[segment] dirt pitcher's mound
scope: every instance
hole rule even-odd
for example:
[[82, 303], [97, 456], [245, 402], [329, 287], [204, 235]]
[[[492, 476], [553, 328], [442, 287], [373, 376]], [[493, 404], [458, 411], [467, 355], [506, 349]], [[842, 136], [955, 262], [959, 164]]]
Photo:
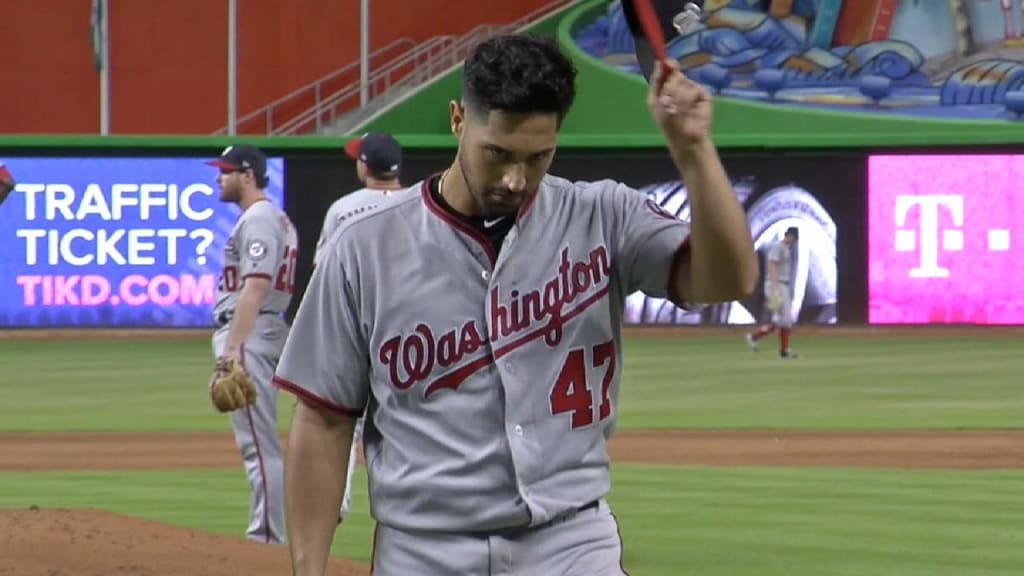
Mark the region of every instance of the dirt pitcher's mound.
[[[0, 571], [1, 576], [248, 576], [291, 574], [287, 547], [262, 544], [228, 536], [209, 534], [100, 511], [56, 509], [52, 510], [0, 511]], [[331, 576], [366, 576], [370, 571], [368, 566], [332, 557], [329, 567]]]

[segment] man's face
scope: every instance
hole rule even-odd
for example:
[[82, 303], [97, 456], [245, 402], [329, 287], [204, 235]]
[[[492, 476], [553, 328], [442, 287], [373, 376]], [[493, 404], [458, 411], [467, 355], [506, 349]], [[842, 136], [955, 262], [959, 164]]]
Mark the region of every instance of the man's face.
[[217, 182], [220, 188], [220, 202], [236, 203], [241, 200], [245, 179], [249, 177], [249, 173], [224, 169], [221, 170], [217, 178]]
[[460, 106], [452, 104], [452, 124], [459, 141], [458, 160], [468, 187], [482, 216], [489, 217], [515, 214], [526, 200], [535, 194], [552, 161], [557, 143], [558, 125], [556, 114], [516, 114], [492, 110], [485, 118], [468, 112]]

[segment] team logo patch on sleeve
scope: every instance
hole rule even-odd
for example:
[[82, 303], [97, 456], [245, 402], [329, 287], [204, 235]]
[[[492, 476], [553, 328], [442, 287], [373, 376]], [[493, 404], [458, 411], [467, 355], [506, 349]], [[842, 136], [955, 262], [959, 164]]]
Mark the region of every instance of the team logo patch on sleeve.
[[267, 247], [265, 243], [259, 240], [255, 240], [249, 243], [247, 251], [249, 258], [253, 260], [261, 260], [267, 255]]
[[656, 202], [652, 199], [648, 198], [645, 202], [647, 208], [648, 208], [656, 214], [665, 218], [673, 220], [677, 220], [677, 218]]

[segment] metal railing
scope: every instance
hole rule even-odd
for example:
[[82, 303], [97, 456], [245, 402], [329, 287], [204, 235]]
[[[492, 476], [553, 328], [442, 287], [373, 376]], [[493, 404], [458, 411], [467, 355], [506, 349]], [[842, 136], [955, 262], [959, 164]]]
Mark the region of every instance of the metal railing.
[[[318, 108], [322, 100], [325, 90], [331, 90], [330, 86], [343, 82], [350, 83], [353, 75], [358, 76], [360, 62], [357, 60], [317, 80], [299, 88], [271, 102], [256, 110], [238, 118], [236, 122], [237, 132], [242, 133], [247, 129], [252, 129], [262, 121], [262, 132], [269, 135], [280, 133], [280, 125], [288, 121], [294, 114], [294, 108], [306, 109], [311, 105]], [[387, 61], [417, 45], [413, 38], [400, 38], [370, 53], [369, 58], [371, 67], [376, 62]], [[224, 127], [212, 133], [214, 135], [225, 135], [228, 128]], [[282, 111], [291, 108], [292, 115]], [[287, 116], [283, 120], [279, 116]]]
[[[403, 62], [386, 65], [368, 79], [368, 105], [361, 108], [357, 106], [346, 110], [348, 123], [352, 126], [356, 126], [376, 113], [385, 105], [390, 103], [389, 95], [406, 93], [433, 80], [462, 63], [474, 46], [487, 38], [517, 28], [513, 25], [479, 25], [460, 37], [451, 35], [439, 36], [432, 39], [431, 49], [419, 54], [411, 71]], [[346, 89], [346, 94], [359, 93], [359, 84]], [[332, 114], [330, 124], [335, 124], [336, 116]]]
[[[507, 24], [485, 24], [479, 25], [460, 37], [449, 35], [435, 37], [432, 41], [443, 48], [442, 52], [436, 53], [431, 50], [425, 50], [426, 58], [418, 63], [412, 73], [405, 73], [404, 67], [387, 65], [368, 79], [368, 106], [355, 111], [351, 119], [351, 127], [355, 128], [380, 111], [384, 106], [377, 105], [380, 100], [392, 100], [387, 95], [399, 92], [403, 94], [431, 81], [462, 63], [476, 44], [494, 35], [513, 32], [520, 29], [572, 4], [576, 0], [554, 0]], [[357, 84], [349, 89], [359, 93], [359, 85]], [[332, 113], [332, 124], [336, 115]], [[396, 78], [396, 71], [401, 74]], [[391, 102], [385, 102], [385, 106]]]
[[[321, 132], [325, 125], [333, 125], [339, 117], [355, 112], [376, 112], [375, 101], [397, 89], [411, 89], [427, 83], [461, 63], [476, 44], [493, 35], [515, 31], [552, 13], [574, 2], [574, 0], [554, 0], [509, 24], [488, 24], [478, 25], [462, 36], [441, 35], [419, 44], [408, 38], [400, 39], [370, 54], [370, 71], [367, 80], [367, 107], [360, 109], [360, 82], [358, 78], [333, 90], [326, 88], [333, 82], [359, 71], [358, 60], [237, 120], [238, 132], [254, 120], [264, 118], [264, 133], [268, 135], [292, 135], [312, 131]], [[275, 113], [288, 105], [291, 114], [275, 123]], [[308, 104], [298, 113], [291, 104], [304, 101]], [[394, 54], [399, 46], [411, 48], [399, 55]], [[382, 63], [374, 64], [388, 54], [393, 56]], [[224, 134], [227, 129], [221, 129], [214, 134]]]
[[[452, 36], [440, 36], [431, 39], [409, 52], [372, 71], [368, 76], [367, 101], [372, 101], [411, 75], [421, 76], [424, 72], [437, 70], [444, 62], [451, 61], [449, 67], [459, 61], [452, 59], [452, 53], [459, 39]], [[359, 107], [360, 83], [356, 81], [322, 98], [317, 105], [294, 117], [275, 131], [274, 135], [290, 135], [304, 132], [311, 129], [322, 130], [324, 125], [334, 123], [339, 116]]]

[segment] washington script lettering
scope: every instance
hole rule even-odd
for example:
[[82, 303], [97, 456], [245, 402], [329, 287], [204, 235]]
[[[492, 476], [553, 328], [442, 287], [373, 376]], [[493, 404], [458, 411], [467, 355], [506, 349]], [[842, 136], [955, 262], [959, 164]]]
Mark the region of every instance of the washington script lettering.
[[[382, 344], [378, 353], [379, 361], [388, 368], [391, 384], [400, 390], [406, 390], [431, 377], [438, 366], [442, 369], [454, 368], [437, 377], [424, 389], [425, 398], [442, 389], [456, 390], [469, 376], [510, 352], [542, 336], [550, 347], [557, 346], [561, 340], [565, 324], [608, 294], [611, 267], [606, 246], [600, 245], [590, 251], [586, 260], [570, 263], [568, 249], [563, 247], [557, 272], [542, 287], [522, 293], [512, 289], [507, 302], [501, 302], [498, 284], [490, 289], [487, 324], [490, 330], [480, 330], [476, 320], [472, 320], [439, 335], [427, 324], [419, 323], [411, 333], [392, 337]], [[502, 345], [492, 350], [490, 344], [504, 340]], [[482, 348], [485, 354], [473, 357]]]

